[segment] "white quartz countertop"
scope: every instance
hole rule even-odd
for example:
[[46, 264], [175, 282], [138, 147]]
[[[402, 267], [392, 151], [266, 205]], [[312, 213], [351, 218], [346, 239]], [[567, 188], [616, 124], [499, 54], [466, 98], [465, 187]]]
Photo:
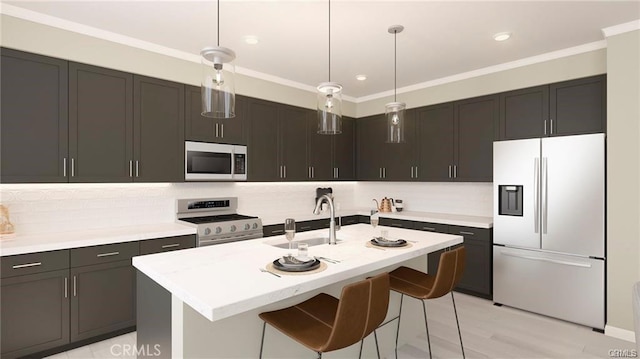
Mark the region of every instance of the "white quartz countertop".
[[[326, 244], [309, 247], [309, 255], [322, 256], [341, 261], [338, 264], [327, 263], [327, 270], [305, 275], [284, 275], [277, 277], [259, 270], [276, 259], [287, 254], [290, 250], [275, 247], [269, 244], [286, 242], [284, 236], [271, 237], [150, 255], [134, 257], [132, 262], [135, 267], [209, 320], [216, 321], [291, 297], [321, 288], [334, 283], [385, 268], [462, 242], [463, 238], [459, 236], [379, 226], [375, 229], [364, 223], [344, 227], [336, 233], [340, 243], [333, 245]], [[390, 238], [402, 238], [410, 242], [411, 246], [406, 248], [370, 248], [365, 245], [374, 235], [380, 233], [380, 228], [388, 229]], [[294, 241], [327, 236], [328, 229], [297, 233]]]
[[196, 228], [188, 225], [177, 223], [160, 223], [135, 226], [126, 226], [101, 229], [25, 235], [15, 235], [11, 237], [1, 237], [0, 242], [0, 255], [5, 256], [82, 247], [159, 238], [192, 234], [196, 234]]
[[[379, 212], [380, 217], [444, 224], [488, 229], [493, 227], [493, 217], [476, 216], [430, 212], [408, 211], [400, 212]], [[329, 219], [329, 212], [325, 211], [319, 215], [313, 215], [310, 209], [309, 213], [291, 213], [288, 217], [301, 221], [320, 219]], [[369, 217], [371, 209], [359, 208], [354, 209], [342, 209], [336, 212], [336, 216], [364, 215]], [[262, 217], [263, 225], [283, 224], [285, 217], [275, 217]]]

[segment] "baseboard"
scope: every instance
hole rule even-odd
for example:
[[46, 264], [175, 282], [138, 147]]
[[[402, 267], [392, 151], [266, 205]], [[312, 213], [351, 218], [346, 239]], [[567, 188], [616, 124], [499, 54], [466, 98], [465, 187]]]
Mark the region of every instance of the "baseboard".
[[635, 343], [635, 332], [633, 331], [628, 330], [615, 327], [607, 325], [605, 325], [605, 335], [613, 337]]

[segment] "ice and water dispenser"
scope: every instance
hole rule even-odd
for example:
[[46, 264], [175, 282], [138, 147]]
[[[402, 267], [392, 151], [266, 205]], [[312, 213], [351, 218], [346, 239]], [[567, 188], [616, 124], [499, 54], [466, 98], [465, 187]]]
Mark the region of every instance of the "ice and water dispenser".
[[498, 211], [499, 215], [514, 216], [523, 216], [523, 185], [499, 185], [499, 209]]

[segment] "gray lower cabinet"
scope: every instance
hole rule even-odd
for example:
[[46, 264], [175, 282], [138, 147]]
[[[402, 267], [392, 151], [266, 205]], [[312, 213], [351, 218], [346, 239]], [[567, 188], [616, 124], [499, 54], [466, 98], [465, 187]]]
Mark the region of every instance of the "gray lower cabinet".
[[0, 261], [2, 269], [0, 274], [2, 278], [0, 291], [1, 351], [1, 358], [13, 358], [27, 355], [70, 343], [70, 336], [69, 327], [70, 279], [68, 267], [69, 259], [69, 250], [58, 251], [35, 253], [31, 254], [2, 257]]
[[89, 338], [135, 325], [135, 270], [131, 263], [131, 258], [139, 253], [139, 242], [128, 242], [113, 244], [72, 249], [70, 258], [71, 268], [71, 340], [76, 341]]
[[[484, 229], [449, 225], [446, 233], [464, 236], [463, 244], [466, 249], [466, 257], [464, 273], [461, 280], [455, 289], [461, 292], [492, 300], [492, 278], [493, 274], [492, 231], [489, 229]], [[437, 272], [441, 250], [428, 255], [428, 272], [433, 274]], [[438, 232], [443, 229], [440, 226], [440, 230], [435, 230]], [[428, 226], [436, 228], [432, 225]]]

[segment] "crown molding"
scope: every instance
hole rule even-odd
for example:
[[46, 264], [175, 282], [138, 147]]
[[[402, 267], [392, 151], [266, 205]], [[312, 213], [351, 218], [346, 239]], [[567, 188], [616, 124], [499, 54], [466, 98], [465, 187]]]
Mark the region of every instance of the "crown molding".
[[624, 33], [633, 31], [640, 30], [640, 19], [633, 21], [616, 25], [602, 29], [602, 32], [605, 38], [612, 36], [617, 35]]
[[[425, 82], [396, 89], [398, 94], [411, 92], [449, 83], [513, 69], [579, 54], [606, 48], [606, 40], [598, 41], [530, 57], [467, 72], [457, 74]], [[357, 98], [355, 103], [361, 103], [394, 95], [393, 89], [388, 91], [382, 92]]]

